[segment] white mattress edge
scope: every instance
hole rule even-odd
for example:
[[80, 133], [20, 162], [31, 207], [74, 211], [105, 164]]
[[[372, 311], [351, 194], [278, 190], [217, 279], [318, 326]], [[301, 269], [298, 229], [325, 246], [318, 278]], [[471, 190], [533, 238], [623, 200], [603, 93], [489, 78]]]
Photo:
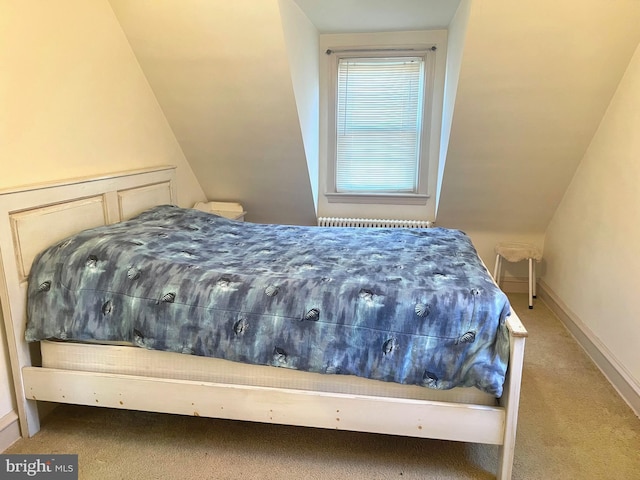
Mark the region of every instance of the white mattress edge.
[[449, 390], [435, 390], [424, 387], [371, 380], [352, 376], [319, 374], [269, 366], [252, 365], [211, 358], [175, 353], [149, 350], [133, 346], [41, 341], [42, 367], [69, 370], [133, 375], [243, 385], [248, 385], [350, 394], [367, 395], [495, 406], [496, 398], [475, 388], [456, 388]]

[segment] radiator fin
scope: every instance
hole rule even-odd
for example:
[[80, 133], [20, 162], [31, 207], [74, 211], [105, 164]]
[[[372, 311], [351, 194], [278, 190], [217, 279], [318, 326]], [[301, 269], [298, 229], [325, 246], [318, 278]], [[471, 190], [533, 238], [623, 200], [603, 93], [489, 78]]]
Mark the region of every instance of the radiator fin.
[[370, 227], [393, 228], [430, 228], [434, 226], [434, 222], [429, 221], [409, 220], [377, 219], [355, 218], [329, 217], [318, 217], [318, 226], [325, 227]]

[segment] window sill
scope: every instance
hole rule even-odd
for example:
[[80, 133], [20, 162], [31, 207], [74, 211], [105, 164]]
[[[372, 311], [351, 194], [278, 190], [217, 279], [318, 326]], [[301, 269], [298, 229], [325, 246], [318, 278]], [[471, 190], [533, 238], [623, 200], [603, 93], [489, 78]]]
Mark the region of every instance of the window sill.
[[388, 204], [411, 205], [426, 205], [430, 195], [422, 194], [397, 194], [393, 193], [385, 194], [368, 194], [346, 193], [340, 193], [326, 192], [325, 195], [329, 203], [346, 203], [369, 204]]

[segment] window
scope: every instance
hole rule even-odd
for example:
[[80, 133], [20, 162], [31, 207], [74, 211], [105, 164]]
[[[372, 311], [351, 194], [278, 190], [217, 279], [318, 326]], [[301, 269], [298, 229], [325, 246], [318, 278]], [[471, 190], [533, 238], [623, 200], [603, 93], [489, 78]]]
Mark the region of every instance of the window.
[[422, 58], [413, 57], [399, 58], [343, 58], [338, 61], [336, 129], [336, 191], [340, 193], [352, 192], [417, 193], [417, 178], [422, 114], [424, 74]]
[[380, 51], [365, 56], [335, 53], [333, 93], [329, 132], [335, 132], [329, 140], [328, 185], [327, 195], [331, 201], [379, 202], [381, 198], [395, 199], [400, 203], [412, 203], [410, 199], [426, 202], [426, 166], [421, 164], [428, 161], [428, 130], [425, 125], [430, 103], [431, 73], [432, 68], [428, 56], [429, 51], [386, 52]]

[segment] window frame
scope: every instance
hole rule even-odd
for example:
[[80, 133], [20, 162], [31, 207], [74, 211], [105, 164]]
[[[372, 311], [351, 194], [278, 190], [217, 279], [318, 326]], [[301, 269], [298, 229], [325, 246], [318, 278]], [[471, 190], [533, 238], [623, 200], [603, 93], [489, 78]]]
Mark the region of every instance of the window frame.
[[[414, 205], [425, 205], [430, 196], [428, 192], [430, 156], [432, 140], [431, 135], [433, 118], [434, 96], [434, 89], [436, 70], [436, 47], [431, 44], [387, 48], [365, 47], [351, 48], [329, 49], [324, 53], [332, 57], [329, 62], [330, 66], [327, 99], [327, 118], [328, 122], [327, 137], [326, 187], [324, 194], [329, 203], [395, 204]], [[416, 192], [391, 193], [367, 192], [338, 192], [336, 185], [337, 163], [337, 109], [338, 65], [340, 60], [344, 58], [395, 58], [397, 57], [421, 57], [424, 63], [423, 108], [423, 115], [419, 142], [420, 146], [417, 168], [417, 185]]]

